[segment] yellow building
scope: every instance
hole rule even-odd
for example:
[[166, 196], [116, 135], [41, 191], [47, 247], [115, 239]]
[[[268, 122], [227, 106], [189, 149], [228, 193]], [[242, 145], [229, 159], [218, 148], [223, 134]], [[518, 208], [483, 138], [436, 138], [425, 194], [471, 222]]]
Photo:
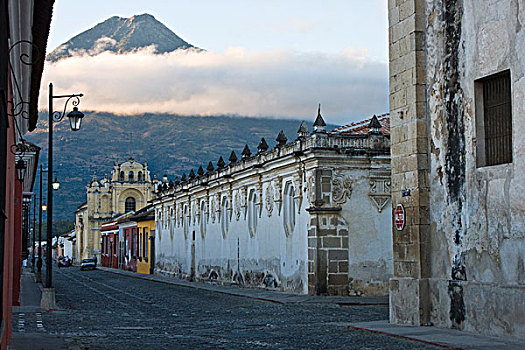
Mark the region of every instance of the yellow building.
[[138, 244], [139, 243], [137, 258], [137, 273], [152, 274], [155, 266], [155, 252], [154, 248], [155, 226], [155, 217], [154, 208], [152, 205], [148, 205], [130, 217], [130, 221], [133, 221], [137, 223]]
[[76, 259], [81, 259], [96, 256], [101, 260], [101, 241], [100, 228], [102, 223], [109, 221], [125, 213], [135, 212], [145, 207], [149, 201], [155, 197], [155, 187], [161, 182], [154, 178], [152, 179], [146, 163], [136, 162], [133, 158], [123, 163], [115, 163], [110, 177], [105, 176], [98, 181], [95, 174], [87, 187], [87, 201], [78, 207], [76, 213], [76, 225], [75, 232], [77, 239], [77, 249], [75, 253]]

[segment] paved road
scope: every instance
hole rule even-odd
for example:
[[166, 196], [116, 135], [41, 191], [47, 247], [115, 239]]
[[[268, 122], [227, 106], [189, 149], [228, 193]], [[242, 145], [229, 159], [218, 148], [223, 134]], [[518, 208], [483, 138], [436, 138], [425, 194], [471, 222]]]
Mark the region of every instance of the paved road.
[[[59, 311], [37, 314], [41, 321], [40, 332], [70, 338], [72, 344], [79, 344], [81, 349], [304, 349], [429, 349], [433, 347], [419, 343], [346, 328], [345, 323], [379, 320], [388, 318], [388, 308], [384, 306], [340, 306], [333, 304], [301, 304], [285, 305], [191, 288], [132, 278], [98, 270], [81, 272], [77, 267], [55, 270], [54, 280]], [[35, 320], [28, 319], [37, 315], [25, 314], [24, 326], [28, 328], [35, 324]]]

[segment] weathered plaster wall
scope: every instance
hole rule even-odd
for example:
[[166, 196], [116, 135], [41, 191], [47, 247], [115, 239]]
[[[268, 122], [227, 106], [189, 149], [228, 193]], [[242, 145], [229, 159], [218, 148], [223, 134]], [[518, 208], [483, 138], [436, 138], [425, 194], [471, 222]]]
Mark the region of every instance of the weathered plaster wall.
[[[419, 249], [411, 253], [408, 260], [401, 245], [395, 245], [400, 233], [394, 231], [394, 266], [409, 260], [419, 266], [419, 273], [405, 274], [397, 269], [391, 284], [391, 322], [418, 324], [426, 322], [490, 335], [507, 335], [525, 339], [525, 194], [525, 181], [521, 175], [525, 169], [525, 121], [523, 117], [525, 110], [525, 31], [523, 27], [525, 16], [525, 5], [522, 0], [390, 0], [391, 114], [401, 111], [406, 114], [411, 105], [423, 105], [418, 117], [422, 122], [419, 135], [395, 127], [404, 125], [403, 121], [392, 119], [393, 202], [403, 201], [397, 195], [398, 191], [410, 186], [406, 176], [397, 181], [396, 175], [404, 166], [396, 159], [410, 156], [410, 152], [397, 145], [405, 139], [422, 139], [418, 149], [427, 153], [429, 175], [416, 180], [414, 185], [419, 188], [429, 187], [429, 214], [410, 213], [415, 221], [427, 222], [431, 225], [425, 236], [413, 237], [409, 241], [418, 243]], [[479, 158], [478, 147], [482, 141], [477, 121], [482, 117], [477, 98], [475, 80], [509, 69], [511, 73], [512, 135], [512, 163], [480, 168], [475, 160]], [[418, 32], [422, 39], [407, 47], [406, 55], [416, 60], [400, 60], [396, 43]], [[425, 89], [400, 102], [397, 92], [401, 85], [418, 92], [418, 84]], [[403, 66], [413, 73], [410, 77], [399, 77]], [[408, 165], [408, 170], [421, 172], [421, 165]], [[414, 23], [402, 24], [414, 15]], [[422, 70], [418, 72], [417, 62], [422, 61]], [[401, 14], [413, 13], [403, 19]]]
[[[296, 293], [352, 295], [386, 295], [388, 280], [392, 275], [392, 243], [390, 234], [391, 220], [389, 210], [383, 210], [390, 202], [390, 174], [389, 157], [383, 150], [371, 155], [366, 152], [346, 153], [338, 147], [300, 150], [294, 149], [296, 145], [290, 144], [287, 149], [269, 151], [266, 156], [272, 161], [258, 162], [242, 161], [228, 169], [210, 174], [170, 190], [154, 201], [156, 213], [156, 272], [189, 279], [212, 280], [249, 286], [273, 288]], [[295, 222], [293, 230], [286, 229], [287, 207], [287, 195], [292, 185]], [[257, 219], [257, 229], [250, 228], [250, 213], [254, 205]], [[365, 137], [357, 137], [356, 145], [368, 142]], [[323, 134], [319, 136], [324, 147], [329, 135]], [[257, 195], [256, 204], [250, 204], [251, 192]], [[223, 231], [226, 219], [228, 231]], [[221, 204], [228, 201], [226, 210]]]
[[[427, 63], [428, 106], [431, 127], [431, 172], [432, 278], [449, 280], [446, 285], [439, 281], [430, 282], [441, 291], [432, 296], [433, 318], [440, 324], [467, 330], [499, 335], [512, 335], [525, 338], [525, 268], [525, 198], [524, 194], [525, 180], [519, 174], [525, 171], [524, 136], [525, 127], [524, 114], [525, 32], [524, 28], [525, 10], [523, 1], [505, 0], [496, 1], [460, 0], [454, 1], [427, 1], [427, 43], [429, 53]], [[513, 133], [513, 163], [495, 166], [477, 168], [477, 139], [476, 119], [481, 117], [481, 111], [476, 111], [475, 85], [473, 81], [507, 69], [511, 70]]]
[[[260, 194], [257, 182], [240, 181], [228, 196], [229, 184], [222, 186], [223, 191], [194, 193], [193, 199], [184, 196], [175, 202], [174, 217], [170, 215], [174, 203], [168, 203], [161, 209], [164, 219], [157, 220], [156, 228], [157, 236], [157, 270], [161, 273], [172, 274], [180, 278], [212, 279], [255, 286], [276, 288], [306, 294], [307, 280], [307, 236], [308, 214], [305, 210], [307, 204], [304, 200], [296, 211], [295, 229], [288, 235], [284, 234], [283, 217], [279, 213], [279, 204], [272, 201], [266, 204], [259, 198], [256, 206], [257, 224], [254, 234], [250, 233], [248, 222], [248, 195], [252, 190]], [[225, 198], [232, 200], [226, 215], [228, 230], [223, 233], [224, 207], [217, 205]], [[279, 191], [268, 176], [261, 185], [262, 193], [268, 192], [268, 186], [273, 186], [272, 191]], [[293, 180], [293, 176], [282, 174], [280, 190], [284, 191], [285, 184]], [[191, 202], [191, 208], [184, 217], [184, 207]], [[206, 221], [203, 234], [201, 219]], [[187, 223], [186, 235], [184, 222]], [[206, 209], [202, 210], [203, 202]], [[295, 190], [301, 191], [302, 187]]]

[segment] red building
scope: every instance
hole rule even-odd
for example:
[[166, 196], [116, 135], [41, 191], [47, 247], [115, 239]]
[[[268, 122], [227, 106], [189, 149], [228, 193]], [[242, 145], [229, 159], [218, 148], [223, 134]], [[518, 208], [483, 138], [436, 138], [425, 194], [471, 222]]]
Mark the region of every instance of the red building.
[[121, 237], [121, 247], [120, 251], [121, 259], [121, 263], [120, 267], [125, 270], [137, 272], [137, 260], [139, 248], [139, 242], [137, 222], [131, 221], [129, 217], [120, 219], [117, 223], [120, 231]]
[[119, 268], [119, 228], [116, 220], [102, 223], [101, 228], [101, 263], [103, 267], [114, 268]]
[[[24, 135], [36, 128], [38, 117], [38, 99], [54, 0], [6, 0], [0, 2], [0, 161], [0, 325], [0, 345], [3, 350], [8, 346], [12, 329], [12, 305], [18, 305], [22, 252], [27, 253], [27, 247], [22, 243], [27, 241], [28, 225], [26, 227], [24, 240], [22, 228], [24, 215], [24, 191], [26, 199], [26, 212], [31, 208], [28, 204], [32, 197], [32, 184], [37, 156], [31, 154], [31, 145], [24, 140]], [[27, 178], [22, 182], [17, 180], [16, 167], [17, 162], [25, 165], [28, 171]]]

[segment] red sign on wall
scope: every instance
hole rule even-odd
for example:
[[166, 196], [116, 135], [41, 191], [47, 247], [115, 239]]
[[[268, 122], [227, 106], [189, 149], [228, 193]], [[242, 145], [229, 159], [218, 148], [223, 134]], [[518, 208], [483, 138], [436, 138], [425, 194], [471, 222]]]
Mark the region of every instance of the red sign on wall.
[[397, 204], [395, 209], [394, 212], [394, 221], [396, 229], [399, 231], [403, 230], [405, 226], [406, 219], [404, 206], [401, 204]]

